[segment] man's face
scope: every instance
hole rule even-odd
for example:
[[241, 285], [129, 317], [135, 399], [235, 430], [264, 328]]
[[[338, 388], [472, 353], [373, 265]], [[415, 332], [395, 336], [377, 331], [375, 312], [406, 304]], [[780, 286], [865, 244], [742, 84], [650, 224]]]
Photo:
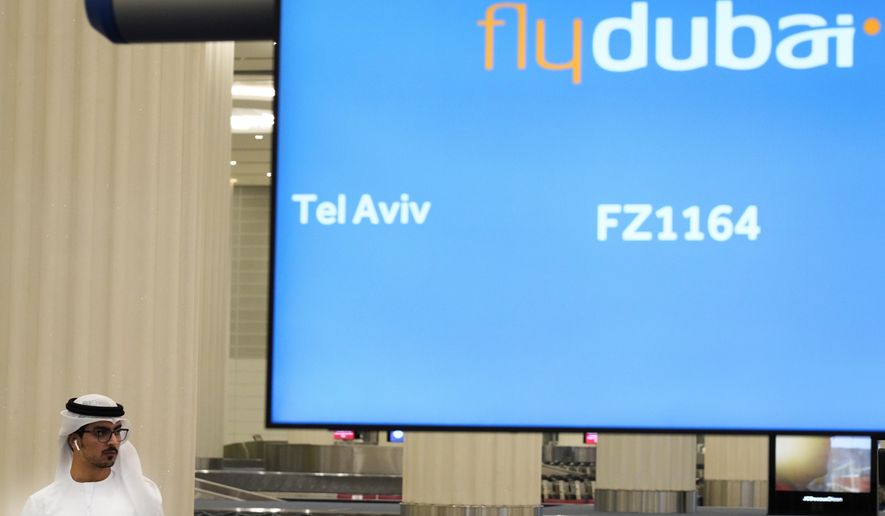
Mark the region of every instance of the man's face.
[[[74, 451], [74, 455], [79, 457], [94, 468], [109, 468], [113, 466], [118, 455], [120, 442], [114, 432], [121, 427], [121, 423], [114, 424], [108, 421], [103, 421], [90, 424], [84, 427], [82, 433], [82, 438], [78, 438], [80, 451]], [[106, 438], [107, 442], [100, 442]]]

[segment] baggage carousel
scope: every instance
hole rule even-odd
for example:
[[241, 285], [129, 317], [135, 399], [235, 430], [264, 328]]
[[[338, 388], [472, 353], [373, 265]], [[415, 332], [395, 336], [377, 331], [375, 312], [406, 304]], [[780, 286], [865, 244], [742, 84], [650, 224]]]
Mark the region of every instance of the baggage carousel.
[[[350, 515], [369, 516], [397, 516], [401, 513], [399, 503], [310, 501], [292, 501], [274, 504], [270, 502], [255, 502], [247, 504], [219, 501], [199, 501], [195, 506], [195, 516], [233, 516], [263, 514], [316, 516]], [[616, 513], [596, 512], [592, 505], [562, 505], [560, 506], [545, 506], [542, 510], [542, 516], [649, 516], [649, 513]], [[695, 514], [703, 516], [762, 516], [766, 514], [764, 509], [712, 508], [700, 507]], [[500, 512], [498, 516], [507, 516]]]
[[[267, 514], [290, 515], [326, 515], [397, 516], [401, 515], [402, 487], [402, 449], [397, 447], [300, 445], [281, 442], [262, 442], [258, 441], [225, 446], [225, 458], [197, 460], [194, 516], [225, 516]], [[595, 476], [595, 450], [584, 448], [570, 449], [544, 448], [540, 499], [545, 501], [540, 516], [633, 516], [641, 513], [615, 513], [596, 511], [592, 499]], [[763, 509], [708, 507], [700, 506], [693, 513], [705, 516], [763, 516], [768, 512]], [[495, 516], [509, 516], [506, 510], [498, 510]]]

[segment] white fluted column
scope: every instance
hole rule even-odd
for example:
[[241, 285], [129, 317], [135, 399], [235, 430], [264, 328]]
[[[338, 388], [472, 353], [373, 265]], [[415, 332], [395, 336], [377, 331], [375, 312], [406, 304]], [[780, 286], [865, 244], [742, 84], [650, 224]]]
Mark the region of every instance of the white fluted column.
[[190, 120], [198, 132], [203, 123], [209, 130], [199, 144], [205, 169], [197, 195], [202, 204], [198, 221], [201, 255], [198, 263], [200, 299], [197, 317], [198, 325], [197, 415], [196, 457], [221, 457], [223, 453], [228, 362], [230, 343], [231, 258], [230, 251], [232, 186], [230, 182], [231, 138], [230, 134], [231, 90], [233, 79], [233, 43], [210, 45], [203, 45], [205, 57], [202, 63], [204, 78], [188, 95], [204, 99], [205, 106], [200, 113], [192, 113]]
[[404, 449], [403, 498], [402, 514], [406, 515], [431, 516], [458, 516], [464, 514], [495, 514], [528, 515], [535, 514], [540, 509], [542, 434], [527, 433], [407, 432]]
[[709, 435], [705, 437], [704, 504], [710, 506], [744, 507], [767, 508], [768, 488], [768, 436]]
[[[167, 515], [184, 515], [193, 511], [193, 463], [196, 446], [197, 411], [217, 415], [211, 391], [223, 383], [223, 361], [227, 332], [227, 244], [230, 81], [233, 52], [231, 44], [113, 46], [88, 26], [81, 0], [0, 0], [0, 164], [0, 414], [0, 514], [17, 514], [27, 494], [50, 482], [56, 462], [55, 438], [59, 413], [67, 397], [89, 392], [105, 392], [125, 405], [133, 424], [132, 440], [139, 450], [147, 473], [163, 490]], [[222, 445], [220, 432], [203, 431], [201, 437]], [[222, 377], [199, 375], [217, 368]]]
[[608, 512], [694, 512], [696, 508], [697, 437], [693, 435], [629, 434], [606, 434], [599, 434], [597, 446], [597, 478], [594, 492], [597, 510]]

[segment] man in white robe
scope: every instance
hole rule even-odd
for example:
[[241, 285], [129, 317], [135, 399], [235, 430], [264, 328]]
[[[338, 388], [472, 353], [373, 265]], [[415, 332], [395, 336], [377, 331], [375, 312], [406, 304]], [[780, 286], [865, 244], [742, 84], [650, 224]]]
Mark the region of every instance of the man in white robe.
[[31, 496], [23, 509], [22, 516], [163, 516], [162, 499], [158, 487], [143, 475], [140, 460], [134, 446], [127, 440], [129, 423], [124, 417], [123, 407], [104, 395], [90, 394], [69, 401], [61, 415], [61, 426], [58, 439], [60, 456], [54, 482]]

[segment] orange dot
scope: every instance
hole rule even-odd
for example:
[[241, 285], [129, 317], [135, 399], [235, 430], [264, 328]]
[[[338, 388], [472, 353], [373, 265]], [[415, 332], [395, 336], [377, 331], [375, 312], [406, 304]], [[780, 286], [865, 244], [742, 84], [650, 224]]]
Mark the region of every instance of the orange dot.
[[881, 29], [881, 24], [879, 20], [875, 18], [868, 18], [864, 23], [863, 28], [866, 33], [871, 36], [877, 35]]

